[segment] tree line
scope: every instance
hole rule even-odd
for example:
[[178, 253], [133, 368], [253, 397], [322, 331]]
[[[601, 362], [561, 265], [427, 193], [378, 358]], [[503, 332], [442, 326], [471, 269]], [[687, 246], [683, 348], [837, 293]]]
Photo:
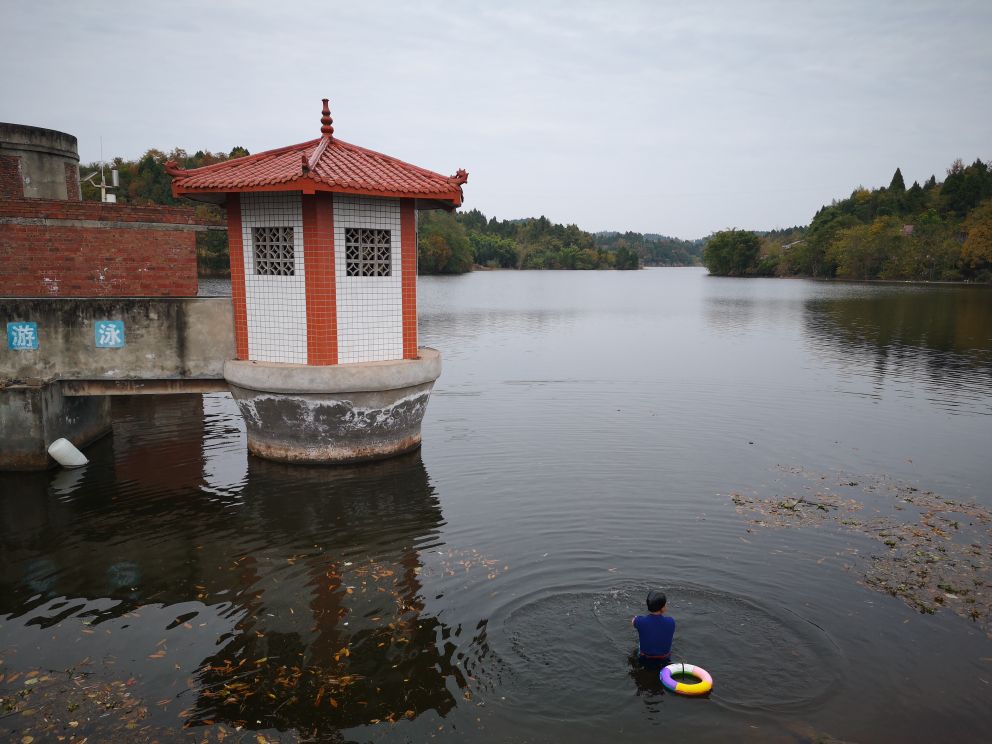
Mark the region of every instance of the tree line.
[[606, 232], [592, 234], [573, 225], [555, 224], [545, 217], [510, 220], [499, 220], [475, 209], [464, 212], [421, 211], [419, 220], [420, 272], [442, 274], [463, 273], [477, 267], [496, 269], [558, 269], [581, 270], [604, 269], [636, 269], [643, 265], [699, 265], [703, 241], [685, 241], [653, 234]]
[[949, 167], [942, 183], [932, 176], [921, 185], [916, 181], [907, 189], [900, 168], [896, 170], [888, 186], [872, 190], [859, 187], [847, 198], [819, 209], [808, 226], [767, 233], [742, 230], [725, 230], [711, 236], [703, 250], [703, 262], [713, 274], [728, 276], [799, 276], [869, 280], [904, 280], [992, 282], [992, 164], [977, 160], [968, 166], [958, 159]]
[[[636, 269], [643, 265], [683, 266], [700, 264], [703, 240], [687, 241], [654, 234], [608, 232], [593, 234], [571, 225], [553, 223], [545, 217], [510, 220], [489, 219], [477, 209], [463, 212], [425, 211], [419, 213], [418, 234], [419, 273], [438, 274], [464, 273], [477, 268], [528, 269]], [[160, 204], [192, 206], [201, 220], [223, 225], [224, 217], [222, 207], [171, 196], [171, 177], [165, 171], [165, 162], [175, 160], [182, 168], [195, 168], [250, 154], [244, 147], [236, 147], [227, 153], [201, 150], [191, 154], [179, 147], [168, 152], [152, 148], [135, 161], [117, 157], [106, 167], [118, 169], [121, 186], [115, 190], [119, 202], [139, 205]], [[226, 232], [218, 230], [197, 234], [198, 264], [202, 273], [225, 273], [230, 270]], [[84, 200], [99, 200], [99, 189], [87, 181], [82, 184]], [[99, 162], [81, 167], [83, 175], [99, 169]]]

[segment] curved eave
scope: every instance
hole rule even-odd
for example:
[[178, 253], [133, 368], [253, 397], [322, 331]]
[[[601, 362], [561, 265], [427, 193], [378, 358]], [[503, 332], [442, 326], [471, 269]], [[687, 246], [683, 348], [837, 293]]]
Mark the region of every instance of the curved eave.
[[281, 183], [233, 188], [227, 187], [184, 187], [173, 180], [172, 187], [173, 197], [184, 197], [196, 200], [202, 194], [202, 201], [216, 202], [218, 194], [299, 191], [308, 196], [318, 192], [326, 192], [388, 198], [405, 198], [451, 204], [446, 208], [456, 208], [462, 205], [463, 196], [460, 187], [448, 192], [425, 192], [377, 190], [359, 187], [329, 186], [309, 178], [301, 178]]

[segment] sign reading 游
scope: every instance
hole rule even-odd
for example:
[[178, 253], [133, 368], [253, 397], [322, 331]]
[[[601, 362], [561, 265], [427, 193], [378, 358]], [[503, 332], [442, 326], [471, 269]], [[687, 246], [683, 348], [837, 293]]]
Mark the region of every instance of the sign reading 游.
[[37, 323], [33, 322], [19, 321], [13, 321], [6, 324], [8, 347], [12, 350], [37, 350], [39, 347], [39, 339], [37, 327]]
[[96, 348], [121, 348], [125, 346], [124, 333], [124, 322], [119, 320], [101, 320], [94, 323], [95, 342]]

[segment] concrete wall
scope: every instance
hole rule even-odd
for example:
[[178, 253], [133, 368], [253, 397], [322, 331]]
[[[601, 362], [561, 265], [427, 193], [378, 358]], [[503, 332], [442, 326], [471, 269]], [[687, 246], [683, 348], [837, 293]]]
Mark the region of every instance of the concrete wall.
[[[0, 298], [0, 331], [5, 333], [8, 322], [37, 322], [38, 350], [11, 350], [5, 335], [0, 341], [0, 385], [6, 380], [54, 379], [87, 380], [163, 380], [187, 378], [223, 379], [223, 361], [234, 358], [234, 340], [231, 300], [220, 298]], [[124, 321], [124, 344], [122, 348], [97, 348], [95, 323], [109, 320]]]
[[160, 206], [141, 207], [93, 202], [76, 202], [36, 199], [0, 199], [0, 263], [5, 278], [0, 292], [8, 296], [51, 296], [74, 297], [112, 296], [195, 296], [197, 291], [196, 232], [208, 229], [196, 220], [194, 209]]
[[47, 452], [47, 447], [58, 438], [66, 438], [80, 449], [111, 430], [110, 398], [104, 397], [64, 397], [59, 382], [36, 385], [16, 385], [0, 389], [0, 470], [36, 470], [45, 469], [55, 464]]
[[81, 200], [78, 168], [79, 158], [76, 137], [59, 131], [30, 126], [7, 123], [0, 123], [0, 156], [6, 161], [16, 159], [19, 172], [20, 192], [11, 195], [21, 197], [66, 200]]

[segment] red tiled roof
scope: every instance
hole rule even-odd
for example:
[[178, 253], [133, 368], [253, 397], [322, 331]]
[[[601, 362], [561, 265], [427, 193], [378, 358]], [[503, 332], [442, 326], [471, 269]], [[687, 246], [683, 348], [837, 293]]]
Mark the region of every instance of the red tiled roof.
[[461, 185], [467, 181], [467, 173], [461, 171], [449, 177], [415, 166], [392, 157], [339, 140], [328, 133], [320, 138], [303, 143], [189, 170], [178, 169], [174, 163], [167, 164], [167, 172], [173, 176], [172, 190], [175, 196], [211, 192], [298, 190], [308, 193], [327, 191], [367, 195], [427, 199], [450, 203], [453, 208], [462, 203]]

